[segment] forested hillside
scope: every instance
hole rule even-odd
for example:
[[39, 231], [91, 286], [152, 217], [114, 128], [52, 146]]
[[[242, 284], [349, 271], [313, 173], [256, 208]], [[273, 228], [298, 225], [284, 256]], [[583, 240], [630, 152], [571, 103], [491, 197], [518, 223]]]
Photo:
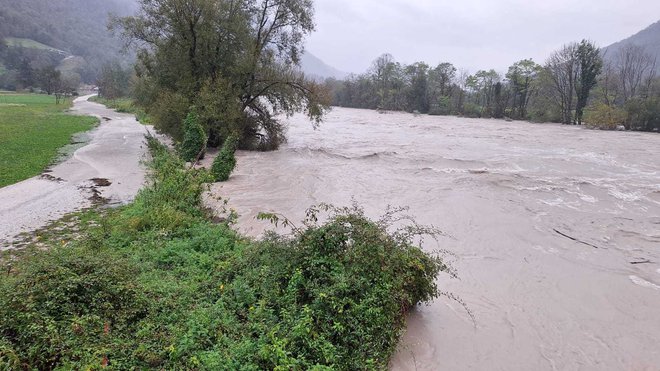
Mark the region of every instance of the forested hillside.
[[[644, 48], [644, 50], [660, 62], [660, 20], [636, 34], [630, 37], [604, 48], [605, 59], [608, 60], [614, 61], [623, 49], [632, 45]], [[655, 69], [656, 73], [660, 74], [660, 63], [656, 63]]]
[[[121, 42], [107, 30], [108, 21], [111, 14], [120, 16], [129, 14], [135, 10], [134, 0], [72, 0], [54, 1], [32, 0], [0, 0], [0, 38], [5, 44], [0, 51], [0, 61], [7, 71], [15, 71], [12, 77], [5, 76], [4, 81], [22, 88], [34, 85], [35, 71], [49, 67], [67, 68], [80, 76], [83, 81], [94, 82], [103, 64], [125, 57], [120, 55]], [[67, 66], [60, 66], [63, 60], [68, 57]]]

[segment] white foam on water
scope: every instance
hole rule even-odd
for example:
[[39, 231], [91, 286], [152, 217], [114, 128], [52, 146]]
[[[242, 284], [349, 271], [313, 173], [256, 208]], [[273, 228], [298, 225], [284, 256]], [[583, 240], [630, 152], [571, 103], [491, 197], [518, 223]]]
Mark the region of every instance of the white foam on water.
[[641, 196], [635, 192], [623, 192], [618, 190], [614, 188], [613, 188], [609, 190], [609, 194], [619, 199], [624, 201], [631, 202], [637, 201], [641, 199]]
[[637, 276], [632, 275], [628, 277], [630, 278], [630, 279], [633, 283], [642, 287], [649, 288], [657, 290], [660, 290], [660, 286], [645, 280]]

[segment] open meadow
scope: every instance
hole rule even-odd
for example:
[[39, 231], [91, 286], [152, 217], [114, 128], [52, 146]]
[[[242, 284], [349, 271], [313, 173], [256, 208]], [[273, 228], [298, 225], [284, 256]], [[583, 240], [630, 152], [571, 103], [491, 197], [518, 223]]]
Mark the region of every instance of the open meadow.
[[0, 170], [0, 188], [39, 174], [49, 166], [57, 156], [59, 148], [69, 143], [73, 134], [89, 130], [99, 121], [93, 117], [68, 115], [64, 112], [71, 106], [71, 101], [56, 105], [54, 96], [31, 94], [0, 93]]

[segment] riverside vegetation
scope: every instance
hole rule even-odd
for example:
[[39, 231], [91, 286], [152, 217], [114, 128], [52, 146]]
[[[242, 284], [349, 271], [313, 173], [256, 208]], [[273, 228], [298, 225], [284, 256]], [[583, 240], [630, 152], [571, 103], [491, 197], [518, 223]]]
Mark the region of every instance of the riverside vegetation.
[[[283, 369], [385, 369], [403, 328], [406, 313], [419, 302], [430, 301], [439, 294], [434, 277], [446, 268], [439, 257], [423, 252], [414, 242], [419, 234], [434, 233], [433, 229], [416, 226], [391, 231], [393, 221], [399, 220], [393, 212], [376, 222], [367, 219], [359, 208], [312, 208], [305, 224], [289, 237], [271, 233], [259, 241], [247, 238], [231, 229], [231, 217], [218, 225], [211, 222], [200, 200], [211, 176], [206, 169], [187, 169], [184, 162], [153, 138], [148, 140], [151, 153], [149, 184], [138, 195], [133, 203], [118, 209], [87, 212], [80, 237], [63, 245], [55, 242], [46, 249], [29, 249], [3, 257], [0, 284], [0, 369], [96, 369], [107, 366], [116, 369]], [[322, 224], [316, 222], [321, 210], [329, 210], [329, 220]]]
[[94, 127], [98, 120], [93, 117], [68, 115], [64, 111], [72, 106], [70, 98], [58, 105], [53, 96], [32, 94], [9, 94], [1, 93], [0, 98], [0, 169], [0, 188], [40, 174], [54, 161], [58, 154], [58, 149], [70, 142], [73, 134], [86, 131]]
[[150, 124], [151, 122], [149, 117], [144, 111], [144, 110], [136, 105], [133, 99], [127, 97], [123, 97], [112, 99], [107, 98], [103, 97], [97, 95], [88, 99], [93, 102], [102, 104], [117, 111], [121, 113], [130, 113], [135, 115], [136, 120], [143, 124]]

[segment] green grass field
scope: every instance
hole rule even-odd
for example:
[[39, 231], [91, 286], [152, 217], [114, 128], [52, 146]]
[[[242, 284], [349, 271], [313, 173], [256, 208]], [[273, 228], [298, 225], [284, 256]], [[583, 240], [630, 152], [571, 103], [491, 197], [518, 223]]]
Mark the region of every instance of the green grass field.
[[6, 44], [11, 47], [20, 47], [37, 49], [48, 50], [54, 52], [68, 54], [66, 52], [49, 46], [30, 39], [7, 37], [5, 40]]
[[69, 143], [73, 134], [91, 129], [99, 121], [93, 117], [67, 115], [63, 111], [70, 107], [71, 101], [56, 106], [54, 96], [30, 94], [12, 94], [0, 93], [0, 188], [39, 174], [48, 167], [57, 156], [59, 148]]

